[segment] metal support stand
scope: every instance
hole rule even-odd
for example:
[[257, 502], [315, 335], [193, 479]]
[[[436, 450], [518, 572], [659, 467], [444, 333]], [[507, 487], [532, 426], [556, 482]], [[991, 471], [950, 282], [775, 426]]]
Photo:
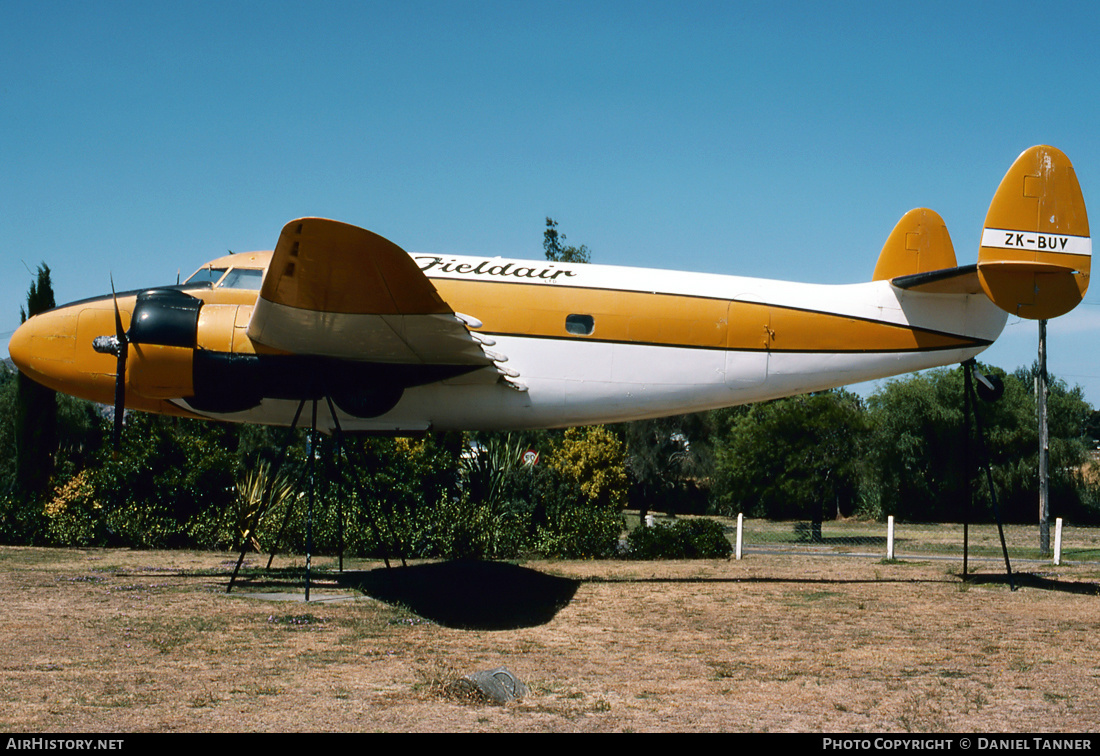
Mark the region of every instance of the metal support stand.
[[[312, 400], [311, 424], [308, 439], [308, 460], [302, 476], [308, 475], [306, 542], [305, 602], [310, 600], [311, 585], [312, 527], [313, 503], [316, 493], [316, 479], [315, 470], [317, 451], [317, 399]], [[340, 458], [346, 446], [343, 442], [343, 433], [331, 398], [325, 397], [334, 425], [334, 438], [336, 450], [336, 474], [354, 485], [365, 507], [369, 499], [361, 480], [354, 470], [346, 466], [341, 468]], [[389, 555], [394, 542], [393, 530], [389, 525], [389, 512], [384, 507], [372, 524], [387, 568], [391, 567]], [[299, 404], [270, 478], [269, 485], [273, 482], [283, 463], [307, 400], [302, 400]], [[292, 501], [287, 506], [267, 563], [267, 569], [271, 569], [274, 557], [285, 532], [294, 506]], [[338, 499], [339, 568], [343, 572], [344, 529], [342, 499]], [[247, 544], [241, 552], [226, 592], [231, 592], [247, 551]], [[325, 477], [331, 481], [331, 471], [326, 461]], [[250, 530], [255, 531], [261, 513], [257, 513], [257, 518]], [[303, 480], [300, 476], [295, 487], [300, 488]], [[405, 557], [400, 555], [402, 566], [407, 566]], [[381, 527], [376, 520], [382, 520], [385, 527]]]
[[[384, 562], [387, 568], [391, 567], [389, 554], [394, 541], [392, 529], [388, 527], [389, 523], [388, 512], [380, 512], [381, 518], [386, 523], [388, 532], [384, 534], [382, 529], [376, 523], [372, 523], [382, 554]], [[368, 500], [366, 492], [358, 475], [353, 468], [348, 470], [345, 479], [353, 484], [365, 507]], [[335, 411], [330, 399], [328, 399], [330, 411], [333, 419], [335, 428], [334, 435], [337, 441], [337, 453], [339, 456], [341, 449], [347, 448], [343, 441], [343, 432]], [[402, 566], [407, 566], [405, 557], [400, 555]]]
[[1039, 369], [1037, 379], [1037, 400], [1039, 427], [1039, 547], [1043, 555], [1050, 555], [1049, 498], [1049, 441], [1047, 400], [1048, 396], [1048, 383], [1046, 339], [1046, 330], [1047, 320], [1039, 320]]
[[309, 440], [309, 456], [308, 460], [309, 488], [307, 502], [306, 550], [305, 595], [304, 599], [307, 603], [310, 597], [311, 575], [312, 529], [312, 520], [313, 502], [315, 490], [315, 480], [314, 471], [315, 467], [316, 447], [317, 402], [315, 398], [312, 403], [312, 416]]
[[962, 575], [965, 581], [968, 575], [968, 539], [969, 521], [973, 504], [973, 478], [971, 467], [970, 451], [971, 447], [972, 379], [971, 367], [974, 361], [969, 361], [961, 365], [964, 376], [964, 443], [963, 466], [966, 489], [966, 497], [964, 502], [963, 525], [964, 538]]
[[[282, 448], [268, 481], [268, 486], [272, 484], [281, 468], [306, 401], [302, 400], [299, 404], [291, 424], [287, 431]], [[231, 592], [247, 551], [247, 541], [243, 546], [225, 593]], [[258, 526], [259, 518], [262, 512], [257, 512], [256, 519], [250, 527], [250, 531], [254, 532]], [[270, 570], [274, 552], [269, 559], [267, 567]], [[284, 519], [283, 528], [287, 523]]]
[[[966, 388], [968, 393], [969, 403], [974, 409], [974, 418], [976, 426], [980, 457], [984, 462], [990, 494], [997, 526], [1008, 579], [1011, 590], [1016, 590], [1005, 539], [1002, 519], [1000, 515], [991, 469], [988, 451], [985, 445], [984, 433], [973, 392], [973, 383], [967, 379]], [[962, 364], [968, 373], [974, 369], [975, 361], [972, 359]]]

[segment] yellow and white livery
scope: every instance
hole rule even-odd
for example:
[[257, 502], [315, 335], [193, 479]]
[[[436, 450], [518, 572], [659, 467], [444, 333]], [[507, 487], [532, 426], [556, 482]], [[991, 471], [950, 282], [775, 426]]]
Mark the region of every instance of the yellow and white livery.
[[1089, 286], [1091, 244], [1085, 207], [1071, 163], [1058, 149], [1039, 145], [1020, 155], [996, 192], [984, 225], [977, 265], [959, 266], [941, 216], [925, 208], [909, 211], [889, 235], [870, 282], [838, 286], [600, 265], [409, 253], [369, 231], [331, 220], [305, 217], [285, 225], [274, 251], [233, 255], [208, 262], [187, 283], [70, 304], [33, 317], [13, 334], [9, 352], [21, 371], [57, 390], [121, 408], [251, 423], [290, 425], [302, 400], [333, 399], [319, 404], [318, 427], [393, 433], [443, 429], [516, 429], [614, 422], [716, 408], [818, 390], [968, 360], [997, 339], [1009, 313], [1031, 318], [1050, 318], [1074, 308]]

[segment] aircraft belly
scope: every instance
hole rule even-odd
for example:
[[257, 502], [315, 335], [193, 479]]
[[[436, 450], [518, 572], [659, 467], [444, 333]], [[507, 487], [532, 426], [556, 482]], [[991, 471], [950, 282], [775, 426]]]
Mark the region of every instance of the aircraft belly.
[[763, 384], [768, 378], [769, 354], [766, 350], [750, 351], [737, 351], [731, 350], [724, 353], [725, 363], [725, 383], [733, 392], [740, 392]]
[[754, 401], [799, 393], [824, 390], [962, 362], [984, 351], [985, 345], [964, 348], [932, 351], [860, 353], [777, 353], [770, 356], [768, 381]]
[[[984, 346], [928, 351], [894, 352], [792, 352], [730, 351], [624, 344], [607, 344], [591, 341], [499, 337], [497, 349], [509, 357], [506, 365], [513, 366], [528, 391], [519, 391], [494, 377], [490, 368], [481, 382], [455, 385], [439, 382], [407, 389], [396, 408], [376, 418], [357, 418], [339, 412], [339, 425], [346, 430], [397, 433], [419, 432], [428, 429], [512, 429], [606, 423], [711, 409], [804, 392], [822, 390], [963, 361], [983, 351]], [[259, 406], [244, 412], [213, 415], [231, 421], [288, 425], [297, 407], [296, 401], [265, 399]], [[319, 425], [326, 431], [335, 426], [323, 401], [319, 410]]]
[[[494, 349], [508, 356], [507, 366], [514, 366], [528, 391], [519, 391], [500, 381], [452, 384], [440, 382], [408, 389], [395, 409], [377, 418], [355, 418], [338, 413], [341, 428], [385, 432], [413, 432], [428, 429], [510, 429], [610, 422], [725, 406], [736, 402], [735, 394], [725, 383], [725, 351], [559, 340], [500, 337]], [[289, 401], [265, 399], [258, 408], [219, 417], [233, 421], [289, 424], [298, 403]], [[319, 424], [327, 431], [334, 426], [325, 406], [319, 413]]]
[[[466, 387], [460, 398], [453, 393], [438, 397], [438, 403], [431, 407], [434, 427], [460, 427], [474, 423], [479, 427], [520, 427], [555, 426], [622, 421], [643, 415], [651, 416], [733, 404], [733, 394], [725, 384], [725, 352], [721, 350], [668, 347], [590, 341], [499, 337], [496, 349], [509, 356], [507, 364], [519, 372], [518, 379], [530, 388], [522, 395], [505, 386]], [[407, 392], [409, 403], [430, 392], [434, 387], [425, 387]]]

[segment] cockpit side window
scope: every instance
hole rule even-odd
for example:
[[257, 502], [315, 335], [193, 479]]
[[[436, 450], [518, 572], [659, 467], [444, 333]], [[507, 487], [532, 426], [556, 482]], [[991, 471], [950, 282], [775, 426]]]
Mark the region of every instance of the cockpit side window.
[[264, 270], [260, 269], [232, 268], [220, 283], [219, 288], [225, 288], [259, 290], [261, 287]]
[[186, 284], [201, 284], [205, 283], [216, 284], [226, 272], [227, 268], [214, 268], [204, 267], [195, 272], [186, 282]]

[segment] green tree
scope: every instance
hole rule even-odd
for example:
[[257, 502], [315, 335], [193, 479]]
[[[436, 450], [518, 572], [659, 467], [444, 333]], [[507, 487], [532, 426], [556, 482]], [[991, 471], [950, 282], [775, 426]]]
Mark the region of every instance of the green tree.
[[[20, 372], [18, 379], [16, 414], [16, 441], [17, 493], [28, 503], [40, 503], [48, 485], [54, 462], [54, 454], [57, 448], [57, 402], [55, 392]], [[26, 309], [21, 308], [21, 322], [55, 307], [49, 267], [43, 263], [38, 268], [36, 278], [28, 290]]]
[[[964, 518], [972, 484], [975, 506], [969, 517], [984, 520], [992, 519], [992, 503], [985, 476], [977, 473], [981, 448], [986, 450], [1002, 515], [1006, 521], [1031, 522], [1037, 518], [1038, 484], [1038, 436], [1033, 376], [1035, 370], [1021, 369], [1011, 376], [996, 368], [978, 366], [982, 372], [1003, 378], [1005, 389], [1000, 400], [975, 404], [985, 438], [979, 444], [975, 421], [969, 448], [970, 470], [963, 469], [968, 450], [964, 435], [964, 380], [961, 368], [944, 368], [893, 380], [868, 399], [873, 431], [870, 459], [873, 475], [871, 489], [881, 497], [881, 511], [908, 520], [954, 522]], [[1079, 387], [1069, 388], [1064, 381], [1051, 377], [1048, 404], [1050, 436], [1051, 514], [1079, 520], [1096, 518], [1094, 499], [1080, 473], [1085, 460], [1087, 430], [1091, 412]]]
[[[1077, 522], [1087, 521], [1094, 522], [1100, 517], [1094, 491], [1090, 491], [1083, 474], [1090, 446], [1090, 423], [1094, 409], [1085, 399], [1081, 386], [1070, 387], [1064, 380], [1049, 375], [1047, 405], [1050, 458], [1048, 466], [1052, 517], [1062, 517]], [[1021, 522], [1035, 522], [1038, 515], [1038, 440], [1037, 399], [1034, 392], [1039, 366], [1037, 361], [1029, 367], [1017, 369], [1010, 377], [1019, 383], [1022, 406], [1016, 413], [1023, 425], [1020, 442], [1026, 453], [1026, 467], [1017, 467], [1015, 483], [1007, 500], [1008, 516]]]
[[5, 362], [0, 362], [0, 495], [12, 495], [16, 485], [17, 470], [16, 465], [16, 416], [18, 373]]
[[751, 406], [748, 411], [733, 416], [729, 435], [716, 449], [716, 502], [718, 510], [728, 514], [739, 512], [776, 519], [805, 518], [815, 523], [815, 537], [820, 538], [820, 524], [825, 517], [851, 513], [856, 509], [863, 470], [861, 462], [867, 435], [866, 417], [859, 397], [843, 389], [771, 401]]
[[874, 439], [870, 447], [873, 476], [872, 489], [878, 497], [881, 515], [892, 515], [908, 521], [960, 521], [966, 504], [966, 479], [962, 467], [966, 452], [963, 440], [963, 382], [960, 368], [925, 372], [890, 381], [868, 399]]
[[560, 233], [557, 228], [557, 222], [547, 216], [543, 245], [546, 259], [555, 262], [578, 263], [589, 263], [591, 258], [590, 250], [583, 244], [579, 247], [563, 245], [566, 238], [565, 234]]
[[19, 488], [19, 477], [16, 463], [17, 434], [18, 376], [15, 370], [0, 365], [0, 543], [21, 544], [37, 543], [44, 539], [46, 521], [41, 502], [26, 499]]
[[568, 429], [533, 476], [537, 497], [535, 547], [545, 555], [569, 558], [593, 558], [610, 556], [616, 551], [623, 528], [621, 509], [626, 500], [628, 486], [623, 445], [615, 435], [602, 425]]
[[677, 513], [703, 514], [707, 503], [708, 485], [713, 469], [712, 437], [714, 429], [711, 413], [694, 413], [626, 423], [623, 427], [627, 448], [627, 467], [630, 477], [630, 506], [639, 510], [642, 519], [649, 510]]
[[[238, 470], [236, 463], [236, 425], [154, 415], [137, 412], [129, 415], [121, 449], [117, 454], [104, 444], [93, 468], [89, 468], [93, 497], [91, 513], [97, 513], [100, 521], [93, 531], [96, 541], [143, 548], [182, 547], [196, 545], [196, 525], [213, 513], [216, 521], [235, 505]], [[57, 506], [57, 513], [69, 511], [73, 505]], [[75, 505], [89, 511], [79, 499]], [[203, 546], [213, 545], [200, 536]]]
[[549, 467], [563, 477], [576, 483], [591, 506], [619, 510], [625, 504], [628, 487], [628, 482], [623, 445], [616, 436], [602, 425], [567, 429], [560, 444], [553, 452], [548, 462]]

